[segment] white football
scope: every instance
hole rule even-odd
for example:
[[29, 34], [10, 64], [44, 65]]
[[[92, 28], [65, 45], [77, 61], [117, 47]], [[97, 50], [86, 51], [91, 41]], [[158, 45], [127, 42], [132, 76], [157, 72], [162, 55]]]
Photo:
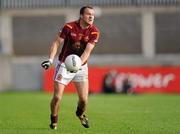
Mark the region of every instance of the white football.
[[79, 70], [81, 66], [82, 62], [80, 57], [78, 55], [72, 54], [68, 56], [67, 56], [65, 60], [65, 65], [68, 71], [72, 71], [75, 72]]

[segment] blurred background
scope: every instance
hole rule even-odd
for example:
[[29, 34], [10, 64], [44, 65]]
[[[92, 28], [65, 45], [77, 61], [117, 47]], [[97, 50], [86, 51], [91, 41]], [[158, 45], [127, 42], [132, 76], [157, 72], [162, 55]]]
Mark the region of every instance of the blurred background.
[[[180, 0], [92, 0], [41, 0], [0, 0], [0, 91], [9, 91], [7, 90], [24, 91], [41, 90], [47, 92], [52, 92], [52, 80], [54, 67], [45, 72], [40, 65], [42, 61], [48, 58], [50, 46], [53, 40], [61, 27], [67, 22], [75, 20], [79, 18], [79, 9], [84, 5], [90, 5], [94, 6], [96, 14], [95, 25], [100, 29], [101, 35], [99, 42], [96, 46], [89, 60], [89, 71], [90, 93], [99, 93], [103, 92], [110, 93], [114, 92], [119, 93], [180, 93], [180, 45]], [[65, 91], [71, 93], [75, 92], [71, 83]]]

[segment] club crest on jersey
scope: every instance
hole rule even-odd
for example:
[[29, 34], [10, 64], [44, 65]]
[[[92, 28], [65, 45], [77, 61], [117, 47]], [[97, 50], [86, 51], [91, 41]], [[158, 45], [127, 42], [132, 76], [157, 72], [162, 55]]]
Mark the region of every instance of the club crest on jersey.
[[61, 81], [62, 80], [62, 76], [63, 75], [59, 74], [58, 73], [57, 80]]
[[71, 36], [76, 36], [76, 33], [71, 33]]

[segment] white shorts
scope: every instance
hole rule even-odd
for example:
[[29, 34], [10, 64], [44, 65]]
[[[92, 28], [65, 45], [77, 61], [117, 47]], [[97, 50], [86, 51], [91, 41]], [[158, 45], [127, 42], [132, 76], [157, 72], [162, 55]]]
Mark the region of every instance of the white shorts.
[[67, 70], [64, 63], [59, 62], [57, 65], [54, 77], [54, 81], [56, 81], [65, 85], [66, 85], [71, 81], [78, 82], [87, 81], [88, 79], [88, 68], [87, 64], [83, 65], [80, 70], [75, 73], [72, 73], [68, 71]]

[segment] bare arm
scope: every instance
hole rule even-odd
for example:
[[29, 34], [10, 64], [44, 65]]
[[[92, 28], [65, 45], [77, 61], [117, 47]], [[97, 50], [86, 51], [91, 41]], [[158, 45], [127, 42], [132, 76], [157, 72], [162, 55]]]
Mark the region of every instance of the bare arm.
[[84, 64], [88, 59], [91, 53], [91, 52], [93, 49], [95, 45], [90, 43], [88, 43], [82, 55], [81, 56], [82, 64]]
[[58, 48], [64, 41], [64, 39], [59, 37], [58, 35], [57, 37], [53, 42], [51, 46], [50, 55], [50, 56], [49, 60], [43, 61], [41, 64], [41, 65], [44, 69], [48, 69], [53, 62], [54, 59], [56, 55]]
[[49, 58], [53, 61], [56, 55], [58, 49], [60, 45], [62, 45], [64, 41], [64, 39], [59, 37], [58, 35], [55, 40], [53, 42], [51, 46], [50, 53], [50, 57]]

